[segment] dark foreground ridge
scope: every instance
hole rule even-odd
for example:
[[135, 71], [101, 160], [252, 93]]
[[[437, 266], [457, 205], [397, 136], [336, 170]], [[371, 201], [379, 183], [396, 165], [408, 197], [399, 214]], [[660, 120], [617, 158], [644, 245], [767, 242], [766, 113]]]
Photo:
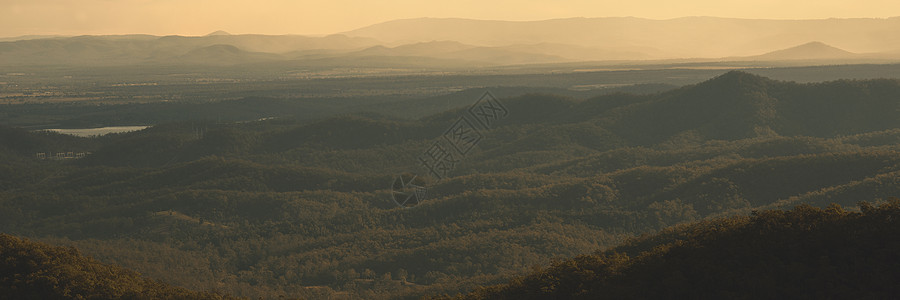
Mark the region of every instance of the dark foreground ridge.
[[0, 299], [228, 299], [220, 295], [206, 292], [196, 292], [181, 288], [171, 286], [144, 278], [135, 272], [110, 265], [103, 264], [91, 258], [83, 256], [74, 248], [55, 247], [0, 233]]
[[459, 298], [464, 299], [771, 299], [887, 299], [900, 293], [900, 242], [896, 238], [900, 233], [900, 199], [895, 198], [888, 203], [875, 207], [867, 203], [860, 203], [861, 213], [847, 211], [836, 205], [822, 209], [802, 204], [789, 211], [775, 210], [755, 212], [750, 217], [736, 217], [706, 221], [668, 228], [655, 235], [642, 237], [610, 250], [555, 263], [551, 267], [514, 280], [506, 284], [482, 288]]

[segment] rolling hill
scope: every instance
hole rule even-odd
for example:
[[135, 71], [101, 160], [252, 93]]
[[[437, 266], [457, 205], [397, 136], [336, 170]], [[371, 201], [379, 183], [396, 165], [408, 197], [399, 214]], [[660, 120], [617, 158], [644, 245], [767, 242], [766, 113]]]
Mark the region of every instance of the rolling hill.
[[[480, 132], [484, 137], [439, 180], [422, 164], [435, 142], [447, 141], [448, 128], [467, 114], [472, 97], [481, 97], [482, 90], [467, 91], [455, 98], [426, 100], [435, 103], [450, 101], [458, 108], [426, 115], [418, 119], [396, 119], [371, 113], [312, 119], [279, 118], [244, 122], [194, 121], [162, 124], [140, 131], [86, 139], [7, 128], [0, 129], [0, 227], [10, 233], [77, 248], [98, 260], [127, 267], [154, 279], [196, 290], [217, 290], [244, 297], [367, 298], [413, 298], [470, 291], [480, 286], [499, 284], [532, 273], [534, 266], [610, 249], [629, 255], [622, 274], [635, 262], [666, 270], [685, 268], [674, 259], [671, 266], [656, 264], [671, 249], [688, 263], [710, 255], [701, 249], [745, 249], [754, 244], [716, 244], [718, 231], [688, 230], [683, 243], [652, 242], [688, 227], [664, 228], [687, 223], [735, 225], [726, 241], [769, 241], [766, 259], [781, 263], [809, 250], [821, 257], [866, 250], [857, 248], [807, 249], [791, 243], [782, 257], [780, 242], [798, 234], [817, 246], [819, 234], [809, 229], [836, 225], [816, 219], [837, 220], [870, 236], [885, 228], [865, 204], [860, 215], [834, 209], [800, 208], [781, 220], [778, 212], [718, 221], [703, 221], [807, 204], [825, 208], [831, 203], [853, 208], [860, 199], [882, 201], [900, 193], [900, 136], [897, 105], [900, 83], [895, 79], [849, 80], [809, 83], [779, 81], [735, 70], [700, 83], [661, 92], [638, 94], [610, 93], [582, 99], [562, 95], [506, 93], [499, 100], [510, 114]], [[399, 208], [391, 199], [394, 178], [402, 175], [422, 177], [427, 197], [417, 207]], [[249, 98], [232, 103], [202, 104], [191, 109], [251, 111], [255, 103], [261, 112], [302, 109], [296, 101]], [[63, 161], [37, 159], [33, 153], [47, 147], [76, 148], [93, 153], [83, 159]], [[701, 273], [668, 273], [674, 287]], [[622, 245], [631, 236], [662, 231], [663, 235]], [[564, 281], [595, 287], [577, 272]], [[627, 293], [635, 282], [610, 275]], [[485, 292], [512, 293], [522, 289], [513, 286]], [[566, 296], [571, 290], [560, 286], [546, 291]], [[805, 259], [797, 271], [804, 274], [814, 271]], [[844, 233], [827, 231], [839, 241], [849, 241]], [[821, 266], [849, 269], [828, 259]], [[785, 231], [778, 229], [787, 224], [810, 224]], [[758, 224], [776, 224], [775, 229], [758, 231]], [[735, 262], [737, 270], [762, 271]], [[856, 228], [858, 219], [878, 226]], [[738, 261], [756, 262], [752, 255]]]

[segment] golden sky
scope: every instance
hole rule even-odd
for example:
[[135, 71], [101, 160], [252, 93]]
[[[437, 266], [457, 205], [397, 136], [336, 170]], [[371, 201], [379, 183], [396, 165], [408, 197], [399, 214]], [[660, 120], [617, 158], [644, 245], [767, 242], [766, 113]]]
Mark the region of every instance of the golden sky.
[[517, 21], [575, 17], [606, 17], [629, 16], [657, 19], [666, 19], [687, 16], [707, 16], [749, 18], [780, 19], [851, 18], [859, 17], [876, 18], [900, 16], [900, 1], [894, 0], [754, 0], [692, 0], [670, 1], [648, 0], [593, 0], [409, 0], [387, 1], [331, 0], [256, 0], [252, 1], [240, 0], [0, 0], [0, 37], [39, 34], [77, 35], [82, 34], [117, 34], [140, 33], [160, 35], [201, 35], [217, 30], [224, 30], [233, 33], [294, 34], [323, 34], [340, 32], [395, 19], [426, 17], [451, 17]]

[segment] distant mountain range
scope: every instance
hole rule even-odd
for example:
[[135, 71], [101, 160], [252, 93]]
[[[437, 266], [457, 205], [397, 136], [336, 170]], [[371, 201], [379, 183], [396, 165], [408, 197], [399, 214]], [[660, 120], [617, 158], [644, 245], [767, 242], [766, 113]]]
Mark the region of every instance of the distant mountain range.
[[894, 61], [900, 57], [900, 18], [880, 19], [838, 19], [793, 21], [779, 20], [754, 20], [699, 17], [665, 20], [653, 20], [634, 18], [581, 18], [520, 22], [425, 18], [390, 21], [335, 35], [320, 37], [289, 35], [233, 35], [221, 30], [199, 37], [134, 35], [103, 36], [51, 37], [34, 36], [0, 40], [0, 65], [112, 65], [177, 64], [222, 65], [276, 61], [315, 61], [322, 63], [363, 64], [359, 61], [380, 61], [388, 66], [397, 57], [415, 57], [420, 60], [414, 64], [429, 64], [467, 66], [485, 66], [593, 61], [627, 61], [673, 59], [690, 59], [768, 61], [801, 60], [869, 60]]
[[[336, 52], [370, 47], [380, 44], [376, 40], [338, 35], [319, 37], [312, 37], [292, 35], [230, 35], [216, 33], [200, 37], [174, 36], [127, 35], [111, 36], [85, 36], [22, 40], [10, 42], [0, 42], [0, 65], [52, 65], [56, 64], [69, 65], [123, 65], [173, 63], [221, 64], [265, 60], [281, 60], [286, 58], [274, 54], [287, 53], [294, 51], [325, 50]], [[212, 55], [196, 61], [187, 59], [204, 53]], [[228, 59], [224, 61], [214, 60], [224, 54]], [[260, 55], [264, 53], [272, 55]]]
[[522, 22], [440, 18], [427, 18], [396, 20], [374, 25], [343, 33], [349, 36], [372, 38], [393, 44], [403, 44], [435, 40], [451, 40], [473, 45], [492, 46], [525, 45], [543, 43], [574, 45], [612, 51], [632, 51], [646, 54], [656, 58], [712, 57], [747, 56], [790, 47], [809, 41], [819, 41], [858, 52], [880, 52], [900, 50], [900, 17], [885, 19], [764, 20], [705, 17], [689, 17], [666, 20], [657, 20], [626, 17], [622, 18], [577, 18]]

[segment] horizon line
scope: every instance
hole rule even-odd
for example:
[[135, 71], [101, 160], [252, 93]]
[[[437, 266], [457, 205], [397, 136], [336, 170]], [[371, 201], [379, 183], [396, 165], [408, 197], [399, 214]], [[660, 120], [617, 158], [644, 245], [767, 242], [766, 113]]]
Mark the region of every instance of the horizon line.
[[133, 35], [138, 36], [142, 35], [160, 37], [176, 36], [185, 37], [200, 37], [209, 36], [213, 33], [224, 31], [229, 33], [228, 35], [241, 35], [296, 36], [321, 37], [339, 35], [357, 30], [388, 23], [400, 21], [421, 20], [429, 19], [438, 20], [459, 20], [493, 22], [522, 23], [554, 21], [559, 20], [590, 19], [636, 19], [654, 21], [670, 21], [682, 19], [701, 18], [722, 19], [756, 21], [815, 21], [838, 20], [888, 20], [896, 18], [900, 18], [900, 15], [888, 17], [835, 17], [800, 19], [762, 18], [724, 17], [704, 15], [697, 15], [693, 16], [685, 16], [669, 18], [655, 18], [631, 16], [582, 17], [569, 17], [542, 19], [526, 20], [509, 20], [456, 17], [427, 17], [399, 18], [386, 21], [378, 22], [348, 30], [330, 33], [261, 33], [251, 32], [231, 33], [234, 30], [217, 29], [213, 30], [206, 34], [200, 35], [183, 34], [175, 33], [165, 34], [143, 33], [119, 33], [97, 34], [88, 33], [82, 34], [24, 34], [12, 36], [0, 36], [0, 39], [9, 40], [20, 38], [39, 37], [36, 39], [45, 38], [64, 38], [94, 36], [129, 36]]

